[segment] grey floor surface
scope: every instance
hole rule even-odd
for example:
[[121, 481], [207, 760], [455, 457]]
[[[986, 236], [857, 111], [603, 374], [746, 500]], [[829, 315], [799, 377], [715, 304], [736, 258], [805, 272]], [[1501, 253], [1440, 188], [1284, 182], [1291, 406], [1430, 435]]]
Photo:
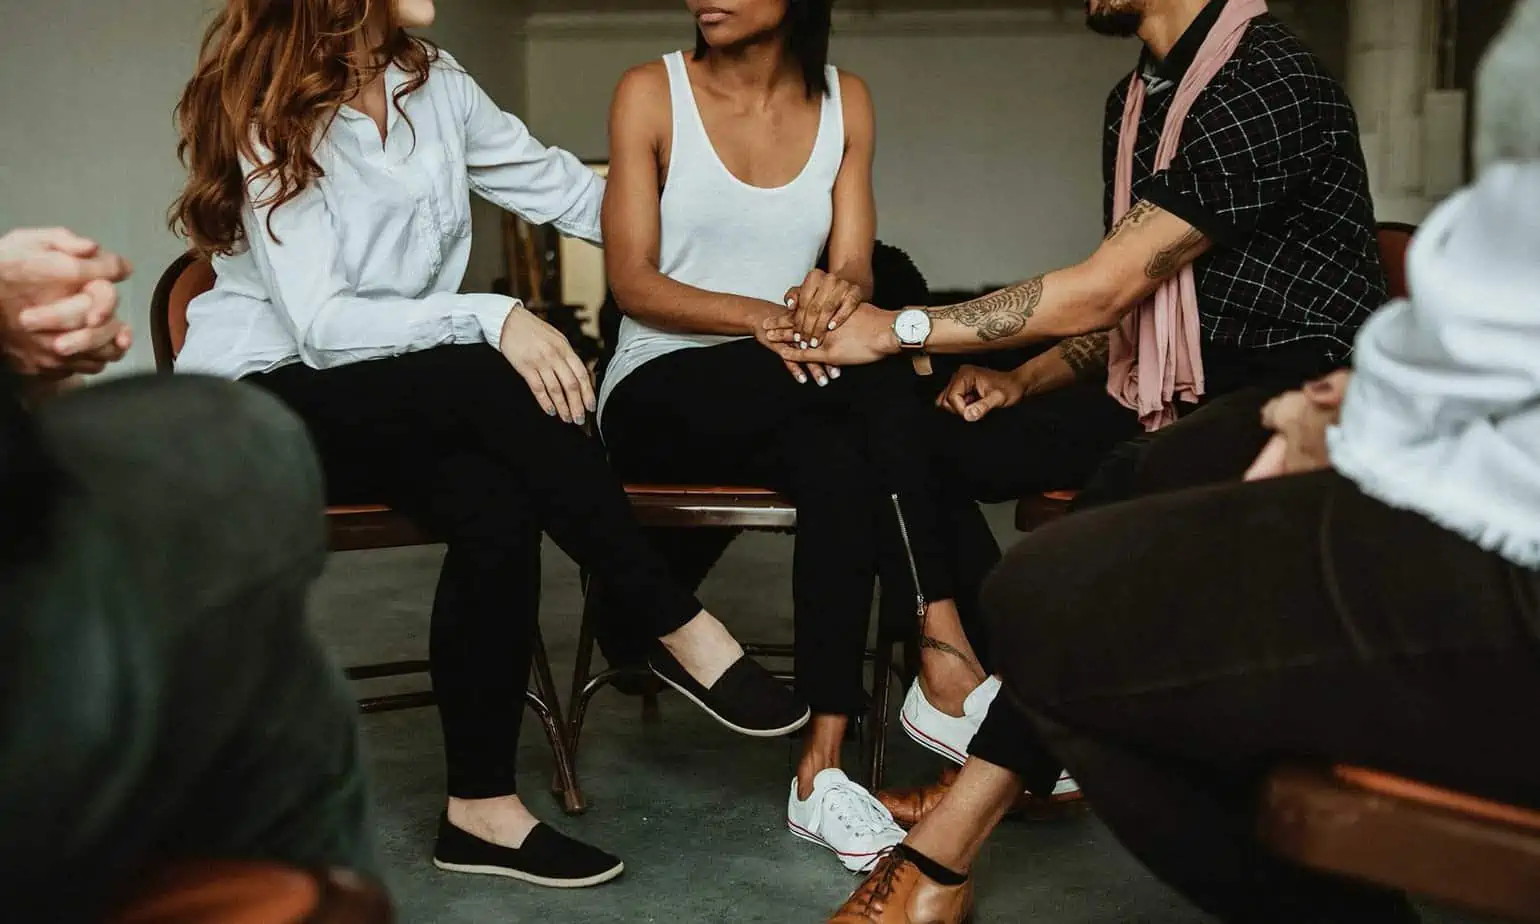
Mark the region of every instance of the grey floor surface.
[[[538, 724], [526, 713], [520, 747], [521, 789], [535, 813], [558, 827], [622, 856], [628, 869], [619, 881], [596, 889], [569, 891], [538, 889], [507, 881], [438, 872], [429, 862], [433, 832], [444, 799], [440, 733], [432, 709], [363, 717], [363, 729], [374, 772], [378, 829], [403, 921], [451, 924], [506, 922], [668, 922], [822, 922], [858, 883], [831, 855], [788, 834], [783, 823], [793, 755], [788, 742], [743, 739], [723, 731], [677, 697], [663, 699], [661, 722], [643, 725], [636, 701], [608, 691], [597, 698], [585, 729], [581, 773], [592, 806], [585, 816], [567, 819], [547, 793], [552, 758]], [[980, 924], [995, 922], [1184, 924], [1209, 920], [1141, 870], [1093, 816], [1049, 824], [1008, 823], [993, 837], [976, 871]], [[426, 652], [428, 610], [441, 550], [414, 549], [337, 555], [317, 590], [315, 612], [320, 632], [344, 664], [418, 657]], [[777, 642], [790, 636], [790, 538], [748, 534], [737, 541], [702, 589], [702, 598], [742, 638]], [[542, 623], [563, 697], [571, 674], [580, 608], [577, 568], [549, 543], [545, 554]], [[933, 775], [940, 765], [905, 739], [895, 724], [890, 735], [889, 782], [916, 782]], [[1007, 509], [989, 511], [1003, 541], [1014, 541]], [[1457, 924], [1462, 918], [1430, 913], [1427, 921]], [[852, 767], [857, 758], [853, 744], [846, 752]]]

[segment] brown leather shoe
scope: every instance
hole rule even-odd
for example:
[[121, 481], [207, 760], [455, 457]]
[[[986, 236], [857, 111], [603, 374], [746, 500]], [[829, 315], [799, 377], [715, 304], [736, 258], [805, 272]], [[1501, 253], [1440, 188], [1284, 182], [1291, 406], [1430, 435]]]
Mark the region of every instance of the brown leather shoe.
[[966, 924], [973, 919], [973, 888], [971, 879], [959, 886], [951, 887], [942, 886], [927, 878], [900, 851], [894, 850], [886, 854], [862, 884], [830, 920], [828, 924]]
[[[911, 828], [940, 803], [957, 778], [959, 771], [953, 768], [946, 768], [936, 783], [913, 787], [896, 788], [879, 791], [875, 796], [891, 813], [898, 824], [906, 830]], [[1026, 792], [1020, 793], [1007, 816], [1038, 821], [1056, 820], [1079, 812], [1083, 807], [1083, 796], [1078, 792], [1043, 799]]]

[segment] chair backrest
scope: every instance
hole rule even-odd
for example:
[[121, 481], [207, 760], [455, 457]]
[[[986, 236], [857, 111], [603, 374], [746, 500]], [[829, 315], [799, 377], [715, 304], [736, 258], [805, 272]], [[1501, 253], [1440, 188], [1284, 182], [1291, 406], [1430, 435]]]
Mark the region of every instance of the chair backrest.
[[161, 276], [152, 298], [150, 315], [151, 335], [157, 369], [168, 373], [185, 340], [187, 328], [187, 311], [189, 303], [199, 295], [211, 289], [215, 282], [215, 272], [209, 260], [188, 252], [175, 260]]
[[1412, 238], [1417, 230], [1417, 226], [1401, 223], [1383, 222], [1378, 225], [1378, 239], [1382, 263], [1389, 282], [1389, 295], [1391, 299], [1404, 298], [1409, 294], [1406, 275], [1406, 254]]

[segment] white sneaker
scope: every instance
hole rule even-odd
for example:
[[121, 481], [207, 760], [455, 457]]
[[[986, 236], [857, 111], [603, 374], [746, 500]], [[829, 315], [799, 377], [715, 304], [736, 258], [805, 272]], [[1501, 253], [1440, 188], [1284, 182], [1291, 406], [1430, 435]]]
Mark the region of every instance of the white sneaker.
[[903, 841], [906, 832], [896, 824], [891, 813], [864, 788], [852, 781], [839, 769], [822, 770], [815, 778], [812, 793], [806, 801], [798, 799], [796, 778], [792, 781], [787, 813], [788, 828], [794, 835], [832, 850], [848, 870], [858, 873], [870, 871], [884, 853]]
[[926, 698], [917, 679], [910, 687], [901, 710], [901, 724], [906, 733], [917, 743], [959, 765], [965, 763], [971, 741], [981, 725], [1001, 687], [1001, 680], [991, 675], [965, 698], [963, 717], [951, 716], [935, 708]]
[[1067, 801], [1072, 797], [1078, 796], [1081, 791], [1079, 784], [1071, 777], [1067, 771], [1062, 771], [1052, 791], [1052, 798], [1058, 801]]

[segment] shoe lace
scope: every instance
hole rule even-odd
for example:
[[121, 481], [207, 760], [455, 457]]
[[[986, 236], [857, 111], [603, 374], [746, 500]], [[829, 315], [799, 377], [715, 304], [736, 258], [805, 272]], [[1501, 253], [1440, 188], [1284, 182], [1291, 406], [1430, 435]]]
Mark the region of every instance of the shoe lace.
[[894, 894], [896, 878], [905, 861], [895, 846], [882, 852], [877, 865], [852, 898], [852, 905], [859, 904], [859, 910], [868, 917], [880, 913], [888, 899]]
[[895, 822], [889, 810], [863, 789], [852, 784], [839, 783], [831, 788], [826, 799], [827, 810], [838, 820], [854, 833], [870, 835], [880, 834], [895, 828]]

